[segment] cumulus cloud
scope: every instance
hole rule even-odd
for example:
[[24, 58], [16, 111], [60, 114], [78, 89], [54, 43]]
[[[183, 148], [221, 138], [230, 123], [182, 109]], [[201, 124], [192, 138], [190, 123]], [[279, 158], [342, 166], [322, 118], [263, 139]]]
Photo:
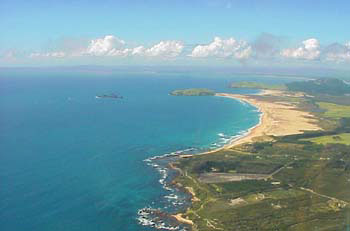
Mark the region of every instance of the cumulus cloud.
[[144, 54], [146, 49], [144, 46], [140, 46], [133, 48], [131, 52], [131, 55], [135, 56], [140, 55], [140, 56]]
[[343, 45], [338, 43], [334, 43], [326, 47], [324, 51], [323, 50], [324, 56], [324, 57], [327, 61], [342, 62], [346, 61], [350, 61], [350, 42], [348, 42]]
[[113, 56], [120, 55], [124, 55], [125, 52], [127, 52], [120, 48], [125, 45], [125, 41], [118, 38], [112, 35], [106, 35], [106, 36], [102, 38], [98, 38], [90, 41], [90, 43], [86, 51], [86, 54], [97, 56], [104, 56], [108, 55]]
[[287, 58], [301, 59], [308, 60], [314, 60], [319, 59], [320, 55], [320, 44], [318, 40], [314, 38], [312, 38], [302, 42], [303, 45], [297, 48], [290, 48], [282, 50], [281, 55]]
[[[89, 40], [85, 39], [74, 40], [70, 39], [59, 42], [62, 45], [50, 47], [50, 51], [27, 53], [23, 53], [22, 56], [40, 59], [49, 58], [53, 59], [78, 57], [117, 57], [121, 58], [140, 57], [152, 59], [174, 59], [180, 56], [187, 57], [187, 59], [206, 58], [210, 58], [235, 59], [243, 62], [248, 59], [258, 61], [264, 60], [275, 61], [283, 57], [304, 60], [313, 60], [333, 62], [341, 62], [350, 61], [350, 41], [344, 44], [334, 43], [327, 46], [320, 46], [320, 42], [316, 38], [311, 38], [303, 41], [299, 47], [281, 49], [284, 42], [284, 38], [275, 36], [264, 32], [251, 43], [244, 40], [238, 40], [232, 37], [225, 39], [216, 36], [210, 43], [206, 44], [192, 46], [186, 45], [181, 41], [173, 40], [164, 40], [150, 46], [141, 45], [136, 46], [125, 41], [113, 35], [107, 35], [102, 37]], [[15, 60], [15, 55], [12, 51], [7, 53], [0, 55], [0, 60]]]
[[111, 57], [123, 57], [140, 56], [147, 57], [170, 58], [174, 58], [180, 55], [183, 50], [184, 46], [183, 42], [179, 41], [172, 40], [160, 41], [159, 43], [147, 48], [143, 46], [131, 47], [127, 47], [127, 43], [123, 40], [116, 37], [112, 35], [108, 35], [96, 39], [90, 40], [88, 45], [84, 48], [79, 47], [68, 51], [44, 52], [43, 53], [37, 52], [30, 54], [29, 57], [34, 58], [53, 57], [58, 58], [69, 57], [88, 56]]
[[211, 43], [204, 45], [199, 45], [194, 48], [189, 56], [195, 58], [217, 57], [220, 58], [230, 58], [232, 57], [240, 60], [249, 58], [252, 53], [252, 49], [250, 45], [245, 41], [239, 41], [233, 38], [223, 39], [219, 37], [215, 37]]
[[173, 58], [178, 56], [182, 51], [184, 47], [183, 43], [179, 41], [169, 40], [171, 41], [162, 41], [155, 45], [149, 48], [143, 47], [145, 46], [140, 46], [132, 48], [123, 48], [125, 42], [113, 36], [106, 36], [100, 39], [92, 40], [88, 48], [86, 53], [90, 55], [103, 56], [143, 56], [154, 57]]
[[149, 48], [146, 48], [142, 46], [137, 47], [132, 49], [131, 55], [139, 56], [158, 57], [170, 58], [174, 58], [180, 55], [183, 50], [184, 46], [184, 44], [180, 41], [171, 40], [169, 41], [162, 41], [155, 45]]

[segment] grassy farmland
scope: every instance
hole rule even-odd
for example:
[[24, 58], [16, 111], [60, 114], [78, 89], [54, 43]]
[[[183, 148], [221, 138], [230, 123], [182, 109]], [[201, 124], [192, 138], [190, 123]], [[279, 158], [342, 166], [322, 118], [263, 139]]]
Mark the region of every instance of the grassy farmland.
[[231, 83], [230, 87], [233, 88], [247, 88], [258, 89], [275, 90], [285, 90], [287, 89], [285, 85], [281, 84], [270, 84], [255, 82], [238, 82], [236, 83]]
[[[192, 188], [198, 200], [193, 201], [192, 207], [185, 211], [184, 217], [194, 222], [193, 230], [207, 231], [214, 230], [335, 230], [345, 230], [345, 218], [349, 210], [350, 194], [350, 150], [348, 146], [336, 144], [324, 145], [313, 143], [299, 143], [295, 140], [291, 142], [268, 142], [246, 145], [244, 149], [237, 150], [233, 149], [220, 151], [209, 155], [201, 155], [183, 159], [176, 163], [177, 167], [181, 168], [183, 172], [176, 180], [177, 184]], [[203, 175], [216, 172], [226, 173], [231, 175], [244, 173], [255, 174], [266, 174], [270, 176], [259, 180], [246, 180], [209, 183], [200, 179]]]
[[[320, 84], [309, 83], [305, 88], [310, 95], [295, 97], [291, 94], [268, 95], [263, 97], [265, 101], [277, 102], [283, 102], [295, 105], [301, 110], [309, 112], [318, 118], [318, 123], [323, 130], [309, 131], [302, 134], [295, 134], [284, 136], [273, 136], [268, 140], [244, 144], [205, 155], [195, 155], [189, 158], [181, 158], [173, 164], [180, 170], [180, 174], [173, 182], [180, 187], [186, 188], [194, 197], [191, 207], [182, 212], [182, 217], [193, 221], [192, 231], [207, 231], [222, 230], [226, 231], [247, 230], [296, 230], [300, 231], [323, 230], [345, 230], [349, 227], [350, 199], [350, 108], [347, 94], [339, 95], [334, 92], [340, 81], [316, 81], [321, 84], [321, 90], [328, 94], [311, 95], [314, 91], [319, 92]], [[260, 84], [241, 83], [238, 87], [255, 87], [264, 88]], [[298, 83], [295, 87], [305, 87]]]
[[317, 104], [320, 108], [325, 110], [324, 116], [331, 118], [338, 119], [345, 117], [350, 117], [350, 106], [341, 105], [332, 103], [320, 102], [317, 103]]
[[325, 136], [315, 137], [317, 138], [301, 139], [304, 141], [310, 141], [314, 143], [326, 145], [324, 144], [332, 144], [330, 143], [341, 144], [350, 145], [350, 133], [341, 133], [341, 134]]

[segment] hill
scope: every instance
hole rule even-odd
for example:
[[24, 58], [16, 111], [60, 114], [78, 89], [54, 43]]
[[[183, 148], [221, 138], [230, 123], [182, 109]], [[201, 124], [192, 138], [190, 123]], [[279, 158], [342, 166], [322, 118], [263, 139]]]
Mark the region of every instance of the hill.
[[322, 78], [324, 79], [320, 79], [305, 81], [294, 82], [288, 83], [286, 85], [289, 91], [300, 91], [305, 92], [309, 94], [315, 95], [324, 94], [338, 96], [347, 95], [345, 94], [350, 94], [350, 84], [347, 83], [342, 80], [333, 78]]
[[246, 88], [259, 89], [276, 90], [286, 90], [286, 86], [282, 84], [269, 84], [257, 82], [239, 82], [235, 83], [231, 83], [230, 86], [232, 88]]
[[193, 88], [191, 89], [175, 90], [170, 93], [170, 95], [177, 96], [211, 96], [215, 95], [215, 92], [211, 90], [203, 88]]

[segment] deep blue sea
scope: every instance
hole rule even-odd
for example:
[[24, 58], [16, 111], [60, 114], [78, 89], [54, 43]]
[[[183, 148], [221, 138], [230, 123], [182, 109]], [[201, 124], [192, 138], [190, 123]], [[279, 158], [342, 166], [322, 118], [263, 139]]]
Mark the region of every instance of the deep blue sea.
[[[234, 100], [220, 97], [175, 97], [168, 94], [171, 90], [195, 87], [205, 87], [221, 92], [255, 93], [253, 90], [234, 90], [227, 87], [229, 82], [243, 80], [238, 77], [234, 79], [196, 77], [131, 76], [105, 77], [93, 76], [85, 77], [81, 74], [68, 77], [55, 76], [51, 77], [0, 77], [0, 84], [0, 210], [0, 231], [129, 231], [152, 230], [139, 224], [137, 213], [139, 209], [150, 206], [161, 207], [160, 203], [167, 193], [159, 182], [161, 174], [143, 160], [153, 156], [190, 148], [202, 149], [213, 148], [213, 142], [222, 145], [225, 140], [219, 133], [223, 133], [225, 138], [236, 135], [259, 123], [259, 112], [253, 107]], [[95, 99], [96, 94], [106, 94], [115, 92], [124, 95], [124, 100], [106, 99]]]

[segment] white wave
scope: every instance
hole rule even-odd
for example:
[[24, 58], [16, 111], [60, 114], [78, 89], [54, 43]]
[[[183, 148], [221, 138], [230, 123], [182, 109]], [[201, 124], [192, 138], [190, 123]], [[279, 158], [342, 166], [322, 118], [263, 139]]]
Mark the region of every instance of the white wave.
[[218, 133], [217, 135], [220, 137], [225, 137], [227, 136], [223, 133]]
[[173, 194], [168, 194], [170, 195], [164, 196], [164, 198], [176, 200], [179, 198], [177, 195]]
[[151, 208], [142, 208], [144, 209], [140, 209], [138, 212], [139, 217], [137, 219], [140, 225], [144, 226], [148, 226], [161, 230], [178, 230], [181, 228], [178, 226], [172, 226], [168, 225], [161, 219], [156, 215], [159, 210]]

